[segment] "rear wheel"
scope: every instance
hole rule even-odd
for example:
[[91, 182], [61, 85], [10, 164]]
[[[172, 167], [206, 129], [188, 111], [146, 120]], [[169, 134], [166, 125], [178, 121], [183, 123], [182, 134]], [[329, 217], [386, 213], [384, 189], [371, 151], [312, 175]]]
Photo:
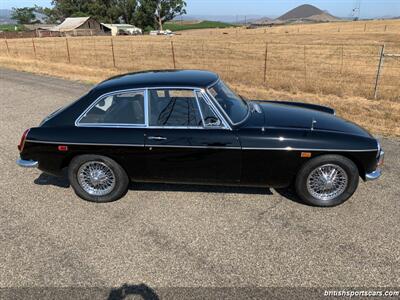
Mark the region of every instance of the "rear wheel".
[[68, 174], [69, 180], [76, 194], [83, 199], [94, 202], [109, 202], [117, 200], [124, 196], [128, 190], [129, 180], [127, 175], [123, 168], [120, 165], [110, 158], [98, 155], [82, 155], [74, 158], [69, 165]]
[[307, 162], [300, 170], [296, 178], [295, 186], [298, 196], [305, 202], [312, 205], [326, 207], [335, 206], [343, 203], [351, 197], [357, 188], [359, 180], [359, 175], [357, 167], [353, 162], [345, 157], [338, 155], [325, 155], [313, 159]]

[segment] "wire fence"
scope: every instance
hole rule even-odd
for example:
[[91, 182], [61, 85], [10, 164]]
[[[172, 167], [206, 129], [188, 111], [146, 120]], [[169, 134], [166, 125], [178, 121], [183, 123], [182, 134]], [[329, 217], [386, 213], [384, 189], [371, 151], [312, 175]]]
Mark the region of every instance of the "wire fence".
[[117, 69], [123, 72], [156, 69], [205, 69], [217, 72], [227, 81], [246, 84], [250, 86], [263, 86], [278, 89], [326, 94], [344, 95], [395, 100], [400, 100], [400, 56], [400, 44], [381, 45], [377, 44], [299, 44], [264, 42], [259, 40], [245, 42], [223, 41], [200, 39], [164, 39], [157, 41], [132, 37], [79, 37], [75, 38], [41, 38], [2, 40], [0, 44], [0, 56], [35, 59], [41, 62], [65, 63], [91, 67]]

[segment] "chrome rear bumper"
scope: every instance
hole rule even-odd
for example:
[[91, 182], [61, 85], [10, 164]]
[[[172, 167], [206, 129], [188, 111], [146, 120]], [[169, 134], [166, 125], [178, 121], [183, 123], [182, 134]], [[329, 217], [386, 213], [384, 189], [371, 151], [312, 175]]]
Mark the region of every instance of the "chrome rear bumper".
[[21, 159], [17, 159], [17, 165], [21, 166], [19, 167], [30, 168], [36, 168], [38, 165], [38, 161], [26, 160]]

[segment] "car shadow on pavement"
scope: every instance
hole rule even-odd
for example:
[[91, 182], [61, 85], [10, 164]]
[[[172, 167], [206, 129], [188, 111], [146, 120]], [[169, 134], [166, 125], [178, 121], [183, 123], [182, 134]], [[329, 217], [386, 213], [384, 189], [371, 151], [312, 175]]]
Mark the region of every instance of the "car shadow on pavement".
[[37, 177], [34, 181], [35, 184], [40, 185], [51, 185], [64, 188], [68, 188], [71, 186], [67, 177], [56, 177], [45, 173], [41, 173], [38, 178]]
[[107, 299], [108, 300], [112, 300], [133, 299], [133, 297], [136, 299], [138, 298], [134, 296], [138, 296], [140, 297], [144, 300], [157, 300], [160, 298], [159, 297], [155, 291], [151, 288], [145, 284], [135, 285], [129, 285], [125, 284], [119, 288], [113, 289], [111, 289], [110, 293]]
[[306, 205], [296, 194], [297, 193], [293, 190], [294, 189], [290, 187], [288, 188], [279, 188], [274, 190], [281, 196], [289, 200], [299, 204]]
[[[156, 183], [144, 183], [134, 182], [129, 185], [129, 190], [134, 191], [172, 192], [184, 192], [207, 193], [228, 193], [239, 194], [262, 195], [274, 195], [270, 188], [269, 188], [230, 186], [203, 185], [189, 184]], [[42, 172], [34, 181], [35, 184], [40, 185], [51, 185], [63, 188], [69, 188], [70, 184], [68, 179], [66, 176], [62, 177], [56, 177]], [[304, 204], [292, 189], [287, 188], [274, 189], [279, 195], [296, 203]]]
[[133, 191], [155, 191], [178, 192], [188, 192], [211, 193], [224, 193], [247, 194], [274, 195], [269, 188], [247, 187], [225, 186], [207, 185], [185, 184], [161, 183], [141, 183], [135, 182], [131, 183], [129, 189]]

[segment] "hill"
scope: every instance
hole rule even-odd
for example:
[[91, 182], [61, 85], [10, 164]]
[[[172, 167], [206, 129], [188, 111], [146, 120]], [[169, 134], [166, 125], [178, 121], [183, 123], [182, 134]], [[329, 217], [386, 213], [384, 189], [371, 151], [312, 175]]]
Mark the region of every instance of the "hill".
[[272, 19], [268, 17], [264, 17], [256, 20], [252, 20], [251, 23], [254, 24], [263, 24], [268, 23], [272, 21]]
[[335, 17], [327, 12], [322, 10], [312, 5], [306, 4], [297, 7], [289, 11], [276, 19], [277, 20], [285, 22], [302, 21], [322, 22], [333, 21], [337, 21], [341, 19]]

